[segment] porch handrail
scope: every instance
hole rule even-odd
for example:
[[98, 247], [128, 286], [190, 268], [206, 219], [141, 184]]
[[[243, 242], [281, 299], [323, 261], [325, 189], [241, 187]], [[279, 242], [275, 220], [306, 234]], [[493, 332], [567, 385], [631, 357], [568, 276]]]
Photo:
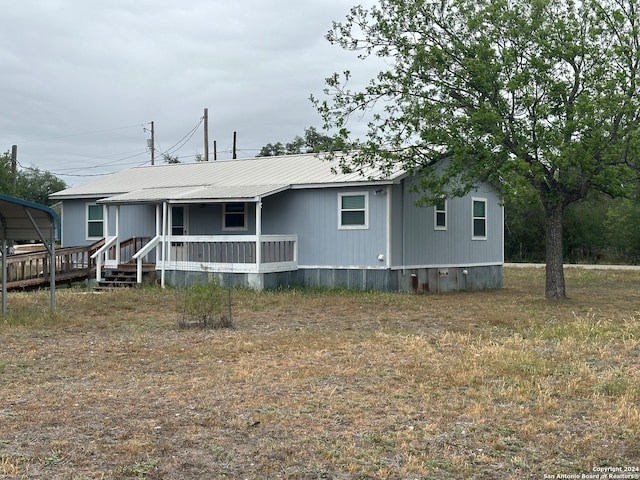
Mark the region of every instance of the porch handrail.
[[143, 258], [149, 254], [162, 240], [162, 236], [158, 235], [153, 238], [143, 247], [136, 253], [132, 257], [133, 260], [138, 260]]
[[[95, 260], [96, 264], [96, 281], [101, 281], [102, 267], [102, 260], [103, 256], [105, 256], [107, 251], [117, 242], [118, 236], [112, 236], [105, 239], [104, 245], [91, 255], [91, 259]], [[106, 257], [105, 262], [106, 264]]]
[[90, 256], [93, 259], [99, 258], [98, 257], [103, 254], [116, 243], [118, 237], [116, 236], [106, 237], [104, 244]]
[[133, 260], [136, 260], [136, 283], [142, 283], [143, 269], [143, 260], [152, 250], [156, 248], [158, 244], [162, 241], [162, 235], [157, 235], [152, 239], [143, 247], [136, 253], [132, 257]]

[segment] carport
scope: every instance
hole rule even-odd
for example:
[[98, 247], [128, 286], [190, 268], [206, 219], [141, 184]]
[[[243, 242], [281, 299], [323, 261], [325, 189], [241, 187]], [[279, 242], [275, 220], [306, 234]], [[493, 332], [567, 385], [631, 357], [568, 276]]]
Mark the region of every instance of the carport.
[[9, 242], [32, 241], [41, 241], [45, 246], [49, 255], [50, 301], [51, 308], [55, 308], [55, 247], [56, 233], [60, 231], [60, 220], [58, 215], [49, 207], [2, 194], [0, 194], [0, 235], [2, 259], [2, 316], [7, 313], [7, 281], [8, 277], [7, 258]]

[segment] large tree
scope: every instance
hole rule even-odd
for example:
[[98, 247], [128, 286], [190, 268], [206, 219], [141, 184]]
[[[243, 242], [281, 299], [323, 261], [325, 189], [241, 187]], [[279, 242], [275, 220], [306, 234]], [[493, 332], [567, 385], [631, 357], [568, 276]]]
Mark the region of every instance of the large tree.
[[52, 193], [65, 189], [67, 186], [65, 182], [48, 171], [43, 171], [36, 167], [25, 168], [17, 169], [15, 181], [13, 178], [10, 153], [6, 152], [0, 156], [0, 193], [13, 196], [33, 202], [45, 205], [51, 205], [49, 197]]
[[[624, 195], [636, 180], [640, 107], [638, 87], [640, 60], [640, 0], [383, 0], [373, 8], [353, 7], [344, 22], [335, 23], [327, 38], [331, 43], [359, 53], [360, 58], [381, 57], [386, 67], [362, 89], [349, 89], [350, 71], [328, 77], [325, 100], [313, 99], [328, 129], [337, 129], [344, 142], [354, 146], [353, 160], [345, 169], [372, 163], [390, 169], [399, 165], [420, 175], [422, 189], [429, 198], [461, 195], [472, 190], [481, 180], [500, 186], [505, 194], [516, 194], [525, 181], [534, 187], [544, 207], [546, 236], [546, 298], [555, 299], [566, 298], [562, 252], [562, 229], [564, 208], [596, 189], [612, 196]], [[366, 137], [360, 140], [351, 140], [348, 121], [354, 113], [370, 115]], [[445, 157], [450, 159], [443, 175], [438, 178], [428, 166]]]

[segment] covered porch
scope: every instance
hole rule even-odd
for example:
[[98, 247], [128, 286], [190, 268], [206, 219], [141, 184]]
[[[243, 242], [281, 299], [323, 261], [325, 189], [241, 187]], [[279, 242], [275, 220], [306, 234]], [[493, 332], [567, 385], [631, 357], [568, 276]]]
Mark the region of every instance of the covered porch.
[[[101, 200], [105, 227], [104, 244], [92, 257], [96, 264], [96, 280], [100, 282], [105, 269], [114, 269], [126, 263], [136, 263], [136, 282], [143, 283], [143, 265], [154, 264], [161, 286], [166, 286], [168, 276], [176, 272], [192, 272], [248, 275], [249, 285], [258, 289], [262, 288], [262, 276], [270, 273], [294, 271], [298, 269], [298, 237], [294, 234], [262, 234], [262, 195], [248, 196], [239, 192], [234, 196], [227, 192], [195, 191], [192, 186], [188, 192], [172, 190], [173, 198], [163, 198], [159, 203], [157, 198], [165, 189], [133, 193]], [[135, 248], [125, 249], [123, 245], [132, 243], [121, 235], [121, 207], [133, 204], [155, 204], [155, 235], [147, 235], [142, 243], [134, 243]], [[221, 219], [209, 214], [203, 222], [205, 208], [222, 212]], [[267, 194], [274, 191], [274, 186], [260, 187], [260, 193]], [[140, 238], [145, 238], [145, 232], [140, 232]], [[222, 227], [212, 227], [219, 222]], [[195, 230], [199, 234], [189, 234]]]

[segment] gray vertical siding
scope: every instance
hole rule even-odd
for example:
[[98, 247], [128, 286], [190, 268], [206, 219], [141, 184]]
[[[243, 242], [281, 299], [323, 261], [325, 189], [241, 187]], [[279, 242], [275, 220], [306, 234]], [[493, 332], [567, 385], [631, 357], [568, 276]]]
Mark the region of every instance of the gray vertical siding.
[[[503, 208], [494, 189], [488, 186], [482, 186], [466, 197], [447, 199], [447, 230], [434, 230], [434, 207], [418, 207], [414, 204], [419, 197], [419, 193], [405, 191], [403, 204], [404, 234], [400, 233], [400, 239], [393, 239], [404, 245], [404, 252], [401, 256], [406, 266], [465, 265], [492, 264], [503, 262]], [[472, 240], [472, 197], [487, 199], [487, 240]], [[394, 265], [402, 265], [401, 258], [394, 257]]]
[[[385, 264], [377, 259], [379, 254], [386, 255], [386, 196], [375, 192], [381, 188], [354, 187], [341, 189], [333, 188], [286, 191], [263, 200], [263, 234], [298, 234], [298, 261], [300, 265], [311, 266], [328, 266], [362, 268], [381, 268]], [[338, 228], [338, 195], [341, 191], [354, 193], [369, 192], [369, 220], [367, 229], [342, 230]]]
[[190, 204], [182, 205], [188, 210], [188, 231], [190, 235], [254, 235], [256, 226], [255, 203], [247, 203], [247, 230], [227, 231], [223, 230], [223, 203], [205, 204]]
[[[88, 239], [86, 233], [86, 205], [95, 202], [95, 200], [63, 200], [62, 214], [63, 218], [62, 225], [62, 246], [85, 246], [90, 245], [96, 241], [95, 239]], [[125, 205], [120, 207], [120, 235], [123, 240], [135, 236], [142, 237], [153, 237], [155, 233], [155, 207], [151, 205]], [[109, 211], [109, 234], [115, 234], [116, 209], [112, 206]]]
[[[120, 237], [122, 241], [132, 237], [146, 237], [153, 238], [156, 233], [156, 227], [155, 223], [156, 215], [155, 205], [124, 205], [120, 207]], [[109, 231], [110, 235], [115, 233], [115, 207], [111, 207], [109, 217], [111, 226]]]

